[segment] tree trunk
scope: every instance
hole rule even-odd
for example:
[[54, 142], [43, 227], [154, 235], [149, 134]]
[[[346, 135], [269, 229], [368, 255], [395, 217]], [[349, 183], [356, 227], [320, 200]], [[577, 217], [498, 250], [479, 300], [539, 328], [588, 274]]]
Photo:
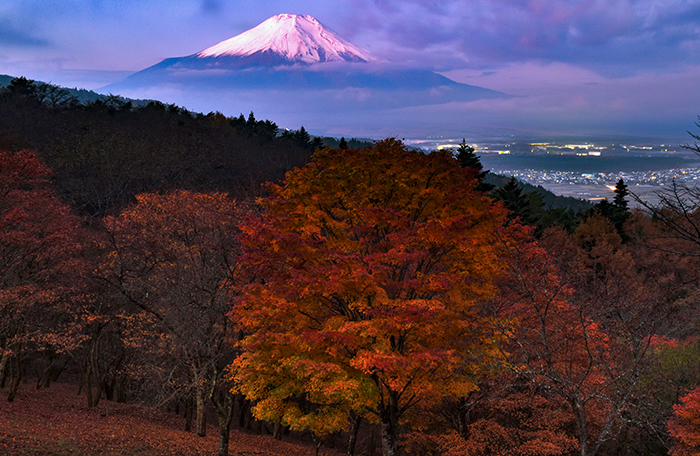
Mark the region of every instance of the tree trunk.
[[196, 391], [196, 432], [199, 437], [206, 437], [206, 418], [205, 414], [206, 398], [206, 392], [203, 385], [198, 385]]
[[192, 428], [193, 414], [193, 402], [191, 394], [188, 395], [185, 401], [185, 432], [191, 432]]
[[576, 421], [579, 433], [580, 451], [580, 456], [588, 456], [588, 433], [586, 411], [584, 406], [580, 402], [578, 397], [574, 396], [571, 400], [571, 404]]
[[37, 380], [36, 389], [46, 388], [50, 387], [51, 380], [55, 362], [55, 355], [53, 351], [49, 351], [47, 355], [43, 358], [48, 359], [48, 363], [39, 376]]
[[398, 421], [399, 415], [397, 395], [394, 391], [388, 391], [386, 404], [379, 404], [378, 410], [381, 426], [382, 440], [382, 444], [384, 456], [396, 456], [398, 453], [398, 444], [399, 430]]
[[8, 402], [13, 402], [18, 390], [21, 379], [21, 344], [18, 344], [17, 352], [14, 359], [15, 361], [15, 370], [13, 379], [8, 396]]
[[[89, 352], [86, 354], [84, 370], [84, 385], [86, 392], [88, 407], [92, 408], [97, 406], [101, 399], [103, 386], [103, 380], [100, 373], [98, 345], [99, 341], [93, 339]], [[97, 389], [93, 396], [92, 381], [93, 373], [95, 377]]]
[[118, 375], [117, 380], [117, 384], [116, 397], [118, 403], [125, 403], [127, 399], [128, 380], [128, 376], [122, 373]]
[[280, 423], [282, 422], [275, 422], [273, 426], [273, 438], [276, 440], [281, 440], [285, 427]]
[[[246, 421], [246, 417], [248, 416], [248, 412], [250, 407], [250, 401], [246, 399], [242, 394], [239, 394], [239, 409], [238, 428], [244, 428]], [[248, 420], [248, 424], [250, 425], [250, 420]]]
[[89, 409], [93, 407], [92, 387], [91, 380], [92, 375], [91, 370], [91, 366], [89, 360], [86, 360], [84, 375], [84, 386], [86, 394]]
[[228, 456], [229, 454], [230, 429], [230, 426], [225, 426], [220, 421], [219, 426], [219, 443], [218, 456]]
[[324, 439], [321, 437], [312, 432], [312, 441], [314, 442], [315, 446], [315, 456], [318, 456], [319, 454], [320, 447], [322, 446], [323, 442]]
[[354, 456], [358, 433], [363, 416], [357, 415], [352, 418], [352, 421], [349, 440], [348, 442], [347, 456]]
[[0, 388], [4, 388], [5, 384], [5, 380], [7, 376], [6, 369], [7, 363], [10, 357], [10, 352], [6, 350], [3, 353], [2, 358], [0, 358]]
[[92, 371], [95, 375], [95, 377], [97, 384], [97, 389], [96, 394], [93, 399], [92, 407], [96, 407], [101, 399], [103, 388], [104, 380], [100, 370], [99, 357], [99, 339], [94, 340], [89, 363], [90, 362], [92, 366]]
[[234, 395], [230, 393], [226, 393], [226, 395], [223, 404], [213, 400], [217, 414], [219, 425], [219, 456], [228, 456], [229, 450], [230, 429], [233, 420], [234, 402]]

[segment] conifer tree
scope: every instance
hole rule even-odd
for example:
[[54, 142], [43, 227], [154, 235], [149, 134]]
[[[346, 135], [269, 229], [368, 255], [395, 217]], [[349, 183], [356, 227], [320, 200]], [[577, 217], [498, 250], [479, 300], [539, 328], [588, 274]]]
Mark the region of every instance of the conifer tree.
[[12, 79], [7, 87], [11, 94], [19, 96], [23, 96], [34, 97], [36, 93], [37, 86], [34, 80], [28, 79], [23, 76], [16, 78]]
[[629, 194], [628, 188], [623, 179], [620, 179], [617, 183], [614, 191], [615, 195], [613, 200], [610, 220], [615, 226], [623, 241], [627, 241], [629, 239], [624, 232], [624, 224], [629, 216], [628, 202], [627, 202], [626, 198]]
[[626, 198], [629, 194], [628, 187], [621, 178], [617, 183], [614, 191], [615, 195], [611, 204], [607, 199], [601, 200], [587, 215], [591, 215], [594, 213], [598, 213], [610, 221], [615, 227], [621, 238], [626, 241], [627, 237], [624, 233], [623, 225], [629, 216], [628, 202]]
[[253, 112], [252, 110], [249, 114], [247, 121], [247, 125], [250, 127], [254, 127], [255, 126], [257, 122]]
[[459, 145], [456, 151], [456, 157], [459, 161], [461, 166], [464, 168], [470, 168], [476, 170], [476, 178], [479, 182], [476, 189], [483, 192], [488, 192], [493, 190], [494, 186], [483, 181], [489, 170], [483, 171], [483, 166], [480, 161], [479, 156], [477, 156], [473, 147], [467, 144], [465, 139], [463, 137], [463, 141]]
[[304, 127], [305, 126], [301, 126], [301, 127], [297, 133], [296, 136], [300, 144], [307, 145], [311, 143], [311, 137]]
[[617, 183], [614, 191], [615, 195], [613, 201], [613, 205], [624, 213], [628, 213], [628, 204], [626, 198], [629, 194], [628, 186], [625, 184], [623, 179], [620, 179]]
[[504, 205], [510, 212], [509, 219], [511, 220], [519, 218], [522, 224], [533, 226], [537, 226], [542, 214], [544, 204], [540, 195], [536, 192], [525, 194], [520, 183], [515, 177], [511, 177], [511, 179], [503, 186], [492, 191], [491, 196], [498, 201], [502, 201]]

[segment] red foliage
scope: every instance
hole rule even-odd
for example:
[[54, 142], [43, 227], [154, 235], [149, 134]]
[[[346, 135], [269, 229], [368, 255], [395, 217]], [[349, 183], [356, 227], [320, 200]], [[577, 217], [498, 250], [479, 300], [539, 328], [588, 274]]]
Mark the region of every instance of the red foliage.
[[[226, 404], [230, 404], [229, 388], [222, 382], [223, 368], [233, 360], [235, 354], [229, 339], [235, 338], [235, 328], [227, 315], [231, 307], [231, 295], [237, 293], [244, 269], [238, 259], [237, 225], [244, 210], [225, 194], [202, 194], [181, 190], [165, 194], [143, 194], [136, 196], [137, 204], [125, 210], [117, 217], [107, 217], [104, 223], [109, 235], [103, 247], [106, 253], [98, 272], [104, 280], [113, 286], [132, 310], [120, 316], [124, 327], [123, 341], [129, 347], [151, 356], [149, 362], [133, 367], [134, 374], [145, 373], [150, 377], [157, 377], [157, 369], [146, 370], [157, 365], [166, 373], [161, 379], [167, 387], [182, 395], [194, 392], [197, 408], [198, 433], [203, 434], [204, 406], [208, 399], [214, 403], [223, 427], [228, 417]], [[218, 400], [219, 391], [225, 399]]]
[[680, 404], [673, 405], [673, 414], [668, 423], [669, 434], [675, 441], [670, 454], [673, 456], [696, 456], [700, 455], [700, 388], [696, 388], [684, 396], [680, 398]]
[[662, 350], [668, 348], [676, 348], [681, 345], [685, 345], [693, 341], [694, 341], [694, 337], [681, 343], [679, 340], [661, 335], [655, 334], [649, 337], [649, 348], [656, 350]]
[[0, 162], [2, 166], [0, 169], [0, 198], [5, 198], [9, 193], [18, 191], [20, 189], [34, 189], [45, 186], [49, 181], [49, 177], [52, 173], [49, 168], [38, 161], [33, 151], [23, 150], [18, 152], [0, 151]]
[[589, 317], [572, 298], [572, 290], [562, 283], [554, 260], [537, 243], [523, 242], [509, 246], [511, 256], [507, 264], [508, 273], [500, 279], [501, 293], [496, 314], [506, 341], [503, 348], [509, 361], [511, 369], [532, 382], [551, 400], [564, 404], [564, 408], [575, 425], [582, 454], [594, 455], [609, 433], [625, 402], [624, 389], [624, 373], [618, 371], [618, 344], [608, 338], [597, 323]]
[[[0, 152], [0, 376], [6, 368], [9, 358], [14, 356], [18, 364], [21, 351], [32, 347], [41, 349], [49, 345], [58, 352], [72, 348], [80, 341], [66, 296], [76, 292], [74, 279], [78, 276], [83, 266], [80, 256], [78, 220], [64, 203], [54, 196], [48, 187], [50, 171], [36, 159], [32, 152]], [[9, 394], [11, 399], [16, 391], [18, 375]]]

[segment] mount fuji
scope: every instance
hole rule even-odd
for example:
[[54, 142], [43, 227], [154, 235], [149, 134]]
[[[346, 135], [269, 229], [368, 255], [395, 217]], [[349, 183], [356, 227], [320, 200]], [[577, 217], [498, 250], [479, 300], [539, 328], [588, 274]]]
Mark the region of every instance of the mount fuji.
[[101, 90], [132, 97], [158, 98], [204, 111], [219, 110], [230, 115], [253, 110], [274, 119], [296, 119], [306, 122], [309, 117], [315, 117], [327, 126], [314, 125], [328, 131], [334, 122], [343, 122], [339, 108], [346, 112], [363, 111], [365, 116], [381, 110], [510, 97], [502, 92], [456, 82], [430, 70], [408, 68], [377, 58], [371, 53], [347, 41], [309, 15], [279, 14], [268, 19], [252, 29], [189, 56], [166, 59]]

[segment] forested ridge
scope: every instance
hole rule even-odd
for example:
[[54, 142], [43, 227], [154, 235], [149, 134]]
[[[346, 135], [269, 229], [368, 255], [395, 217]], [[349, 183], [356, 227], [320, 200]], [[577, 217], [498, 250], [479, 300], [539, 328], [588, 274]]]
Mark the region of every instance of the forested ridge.
[[[631, 211], [628, 186], [620, 179], [613, 200], [575, 211], [546, 204], [540, 192], [526, 192], [514, 178], [495, 188], [472, 148], [463, 141], [457, 149], [423, 153], [390, 138], [368, 145], [342, 139], [327, 146], [304, 130], [280, 131], [272, 121], [192, 112], [154, 101], [138, 107], [116, 96], [83, 105], [62, 89], [19, 78], [0, 91], [0, 385], [8, 416], [16, 416], [29, 391], [74, 386], [85, 406], [74, 414], [89, 420], [91, 410], [114, 410], [136, 417], [136, 404], [160, 410], [159, 418], [190, 433], [192, 441], [216, 434], [219, 455], [251, 452], [250, 442], [231, 431], [264, 434], [279, 440], [308, 442], [321, 452], [376, 455], [692, 455], [700, 451], [698, 308], [700, 237], [698, 189], [679, 186], [666, 190], [659, 204]], [[37, 454], [36, 438], [14, 430], [11, 420], [0, 415], [0, 454]], [[49, 443], [40, 439], [45, 454], [106, 454], [104, 448]], [[107, 441], [85, 431], [74, 434], [103, 445], [132, 444], [122, 431]], [[179, 450], [171, 441], [161, 452], [177, 454], [202, 451], [196, 443]], [[157, 453], [158, 442], [133, 454]]]
[[0, 113], [0, 150], [32, 150], [54, 172], [57, 194], [76, 209], [80, 215], [99, 217], [117, 213], [133, 201], [133, 195], [144, 192], [186, 189], [193, 191], [223, 191], [237, 197], [254, 197], [263, 193], [262, 183], [281, 179], [285, 172], [306, 162], [321, 141], [310, 136], [304, 129], [280, 132], [276, 124], [267, 120], [258, 120], [252, 115], [228, 118], [219, 113], [200, 114], [190, 112], [177, 106], [154, 101], [134, 107], [130, 100], [115, 96], [82, 104], [65, 89], [16, 77], [1, 94]]

